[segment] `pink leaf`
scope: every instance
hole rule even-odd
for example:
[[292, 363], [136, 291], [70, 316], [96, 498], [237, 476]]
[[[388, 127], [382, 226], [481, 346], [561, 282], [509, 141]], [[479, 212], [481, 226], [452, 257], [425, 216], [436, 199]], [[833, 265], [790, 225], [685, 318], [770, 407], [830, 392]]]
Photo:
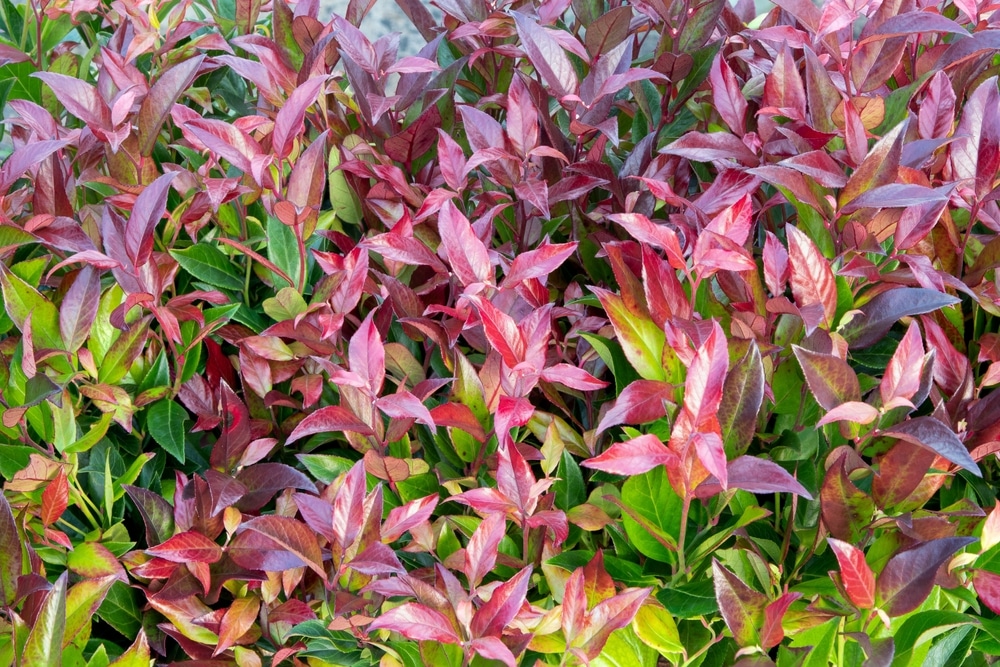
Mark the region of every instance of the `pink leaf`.
[[441, 613], [418, 603], [405, 603], [384, 613], [368, 626], [369, 632], [380, 629], [386, 629], [397, 632], [411, 640], [422, 641], [432, 641], [450, 644], [459, 644], [461, 641], [450, 621]]
[[866, 403], [858, 401], [849, 401], [841, 404], [828, 411], [817, 423], [817, 427], [836, 422], [843, 421], [859, 424], [868, 424], [874, 421], [879, 415], [879, 411], [872, 406]]
[[594, 391], [606, 387], [608, 383], [595, 378], [589, 373], [571, 364], [561, 363], [542, 370], [541, 376], [545, 381], [558, 383], [573, 389], [584, 391]]
[[284, 159], [290, 154], [295, 140], [301, 130], [307, 108], [315, 103], [327, 80], [327, 75], [319, 75], [308, 79], [295, 89], [276, 115], [272, 140], [273, 149], [278, 159]]
[[836, 314], [837, 302], [837, 290], [835, 278], [829, 264], [809, 237], [792, 225], [786, 225], [786, 232], [788, 240], [790, 273], [792, 291], [798, 305], [802, 307], [819, 304], [823, 307], [824, 321], [828, 329], [832, 324]]
[[500, 354], [504, 362], [510, 369], [523, 362], [526, 352], [526, 346], [520, 331], [512, 317], [501, 311], [489, 301], [484, 298], [476, 296], [469, 298], [477, 307], [488, 341]]
[[662, 153], [680, 156], [692, 161], [699, 162], [729, 161], [734, 160], [751, 167], [759, 164], [759, 159], [739, 138], [732, 134], [723, 132], [705, 133], [692, 131], [684, 135], [661, 150]]
[[898, 345], [895, 352], [889, 362], [880, 384], [880, 394], [884, 405], [896, 398], [913, 399], [920, 389], [922, 372], [924, 365], [924, 350], [920, 330], [916, 321], [911, 321], [906, 333]]
[[351, 371], [364, 378], [368, 389], [374, 395], [379, 394], [382, 389], [385, 373], [385, 349], [379, 332], [373, 321], [375, 311], [371, 311], [357, 331], [350, 340], [348, 354]]
[[511, 11], [523, 47], [532, 65], [559, 100], [576, 93], [578, 88], [578, 80], [575, 69], [562, 47], [554, 38], [533, 20], [520, 12]]
[[443, 204], [439, 213], [438, 224], [444, 254], [455, 274], [464, 287], [476, 283], [491, 283], [493, 271], [486, 248], [474, 232], [468, 220], [450, 200]]
[[337, 491], [333, 501], [332, 520], [333, 531], [341, 548], [346, 550], [351, 545], [360, 531], [364, 520], [364, 507], [366, 486], [365, 482], [366, 478], [364, 462], [359, 460], [345, 475], [343, 483]]
[[492, 635], [499, 636], [518, 612], [525, 600], [532, 570], [530, 565], [524, 568], [512, 578], [494, 589], [490, 598], [485, 604], [476, 611], [471, 623], [471, 629], [474, 636], [479, 637]]
[[111, 131], [110, 111], [95, 87], [78, 78], [51, 72], [36, 72], [31, 75], [42, 80], [53, 92], [58, 100], [70, 113], [86, 123], [91, 130], [104, 131]]
[[500, 513], [494, 513], [489, 515], [482, 521], [473, 534], [465, 551], [466, 562], [464, 570], [469, 582], [470, 590], [476, 590], [485, 575], [492, 571], [496, 563], [499, 544], [503, 537], [506, 525], [505, 515]]
[[446, 184], [454, 191], [461, 191], [466, 181], [464, 174], [466, 173], [466, 159], [461, 147], [451, 136], [439, 128], [438, 132], [439, 136], [437, 147], [438, 164]]
[[379, 397], [376, 402], [377, 408], [390, 417], [401, 419], [413, 419], [432, 428], [436, 427], [433, 417], [427, 407], [414, 395], [410, 392], [405, 390], [399, 390], [394, 394]]
[[605, 413], [597, 428], [597, 434], [609, 428], [621, 424], [640, 424], [650, 422], [665, 416], [667, 408], [674, 391], [674, 386], [666, 382], [643, 380], [638, 380], [628, 384], [615, 401], [614, 405]]
[[517, 667], [517, 662], [515, 657], [511, 651], [498, 637], [491, 636], [474, 639], [468, 646], [470, 650], [483, 657], [489, 660], [502, 662], [507, 667]]
[[479, 487], [451, 497], [450, 500], [469, 506], [479, 513], [485, 515], [498, 512], [508, 514], [516, 511], [517, 507], [514, 502], [493, 488], [485, 487]]
[[792, 493], [811, 500], [812, 496], [794, 477], [783, 468], [772, 461], [751, 456], [741, 456], [728, 463], [729, 487], [738, 488], [755, 493], [774, 493], [785, 492]]
[[672, 451], [658, 438], [651, 434], [645, 434], [628, 441], [614, 444], [599, 456], [583, 461], [583, 466], [621, 475], [637, 475], [653, 469], [660, 465], [665, 465], [669, 467], [680, 465], [680, 461], [676, 453]]
[[510, 288], [529, 278], [545, 278], [573, 255], [578, 244], [576, 242], [557, 244], [552, 244], [546, 241], [536, 249], [519, 254], [514, 259], [504, 281], [504, 288]]
[[325, 580], [327, 576], [322, 564], [323, 560], [316, 534], [303, 523], [288, 517], [273, 515], [267, 515], [251, 519], [242, 524], [239, 532], [229, 544], [228, 554], [236, 564], [248, 569], [270, 571], [282, 571], [307, 566]]
[[439, 499], [438, 495], [431, 495], [407, 503], [403, 506], [392, 508], [382, 525], [381, 536], [383, 542], [390, 543], [396, 540], [409, 530], [430, 519]]
[[515, 74], [512, 80], [507, 95], [507, 135], [514, 149], [522, 158], [539, 145], [539, 126], [538, 111], [532, 101], [528, 90], [519, 74]]
[[148, 263], [152, 253], [155, 229], [166, 211], [166, 203], [170, 185], [178, 172], [168, 172], [146, 186], [136, 199], [125, 227], [125, 251], [137, 269]]

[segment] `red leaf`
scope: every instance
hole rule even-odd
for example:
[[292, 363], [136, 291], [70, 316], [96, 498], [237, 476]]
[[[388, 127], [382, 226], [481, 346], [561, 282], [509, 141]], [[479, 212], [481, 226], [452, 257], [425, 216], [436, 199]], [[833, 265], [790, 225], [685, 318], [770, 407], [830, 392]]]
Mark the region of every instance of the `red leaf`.
[[991, 610], [995, 613], [999, 613], [1000, 607], [1000, 575], [984, 570], [974, 570], [973, 582], [976, 593], [980, 600]]
[[790, 280], [793, 294], [798, 305], [802, 307], [818, 304], [822, 306], [824, 314], [824, 322], [828, 328], [832, 327], [837, 307], [837, 288], [833, 272], [829, 264], [809, 237], [792, 225], [786, 225], [786, 231], [789, 247]]
[[792, 602], [800, 598], [803, 594], [796, 592], [786, 592], [767, 605], [765, 609], [765, 619], [761, 634], [761, 646], [767, 650], [781, 643], [784, 637], [782, 622], [784, 616]]
[[147, 549], [146, 553], [174, 563], [196, 562], [213, 563], [221, 559], [223, 553], [221, 547], [204, 535], [195, 531], [186, 531], [172, 537], [160, 545]]
[[721, 327], [716, 320], [712, 320], [710, 334], [698, 348], [688, 369], [685, 387], [683, 408], [675, 428], [682, 436], [694, 432], [719, 432], [718, 412], [725, 380], [729, 365], [727, 340]]
[[252, 628], [257, 618], [260, 605], [260, 601], [256, 596], [236, 598], [225, 612], [220, 624], [218, 644], [212, 656], [217, 656], [232, 646]]
[[[206, 475], [213, 493], [213, 504], [217, 512], [222, 511], [229, 502], [234, 502], [242, 512], [255, 512], [261, 509], [276, 495], [286, 489], [298, 489], [312, 493], [316, 493], [316, 485], [302, 472], [285, 464], [277, 463], [258, 463], [244, 467], [238, 472], [234, 481], [238, 484], [228, 484], [224, 491], [216, 477], [211, 476], [211, 470]], [[242, 494], [238, 488], [242, 486]]]
[[749, 456], [741, 456], [728, 463], [728, 478], [730, 487], [742, 489], [754, 493], [773, 493], [784, 492], [793, 493], [810, 500], [812, 496], [795, 478], [782, 467], [770, 460]]
[[950, 136], [954, 125], [956, 97], [950, 78], [943, 70], [939, 70], [927, 83], [926, 92], [918, 110], [918, 129], [920, 137], [924, 139], [944, 138]]
[[677, 155], [696, 162], [706, 162], [735, 160], [747, 166], [754, 166], [759, 164], [759, 159], [739, 138], [732, 134], [723, 132], [705, 133], [691, 131], [665, 147], [659, 152], [671, 155]]
[[296, 138], [302, 130], [303, 122], [307, 108], [315, 103], [327, 80], [327, 75], [320, 75], [309, 78], [295, 89], [278, 112], [275, 118], [274, 130], [272, 136], [272, 146], [277, 158], [283, 160], [290, 154]]
[[890, 617], [903, 615], [917, 608], [929, 595], [935, 583], [935, 574], [940, 566], [949, 560], [959, 550], [977, 540], [972, 537], [951, 537], [928, 541], [896, 554], [887, 562], [878, 578], [876, 588], [876, 602]]
[[710, 80], [714, 105], [715, 109], [733, 132], [740, 133], [744, 132], [747, 103], [737, 79], [720, 51], [716, 56], [710, 71]]
[[496, 563], [499, 544], [503, 537], [506, 525], [505, 515], [500, 513], [494, 513], [489, 515], [482, 521], [473, 534], [465, 551], [465, 565], [464, 570], [469, 582], [470, 590], [476, 590], [485, 575], [492, 571]]
[[382, 389], [385, 373], [385, 352], [380, 333], [373, 323], [373, 319], [376, 311], [372, 310], [350, 340], [348, 354], [351, 371], [357, 374], [365, 380], [367, 389], [374, 395], [378, 395]]
[[805, 119], [807, 104], [805, 90], [797, 65], [790, 49], [786, 42], [778, 51], [775, 57], [770, 75], [765, 78], [764, 94], [762, 103], [764, 107], [780, 110], [781, 115], [790, 116], [797, 120]]
[[294, 205], [303, 209], [312, 209], [318, 211], [323, 202], [326, 179], [327, 130], [310, 142], [308, 147], [299, 155], [289, 176], [286, 193], [286, 199]]
[[77, 351], [86, 341], [98, 311], [100, 296], [100, 273], [90, 266], [85, 266], [77, 274], [64, 297], [59, 310], [60, 333], [66, 344], [66, 349], [71, 352]]
[[572, 63], [560, 44], [547, 32], [533, 20], [520, 12], [511, 11], [522, 45], [532, 65], [559, 100], [576, 94], [578, 87], [578, 79]]
[[642, 277], [644, 293], [653, 322], [665, 322], [674, 318], [687, 319], [691, 318], [691, 306], [673, 267], [658, 256], [651, 246], [642, 243], [642, 256], [643, 260]]
[[603, 416], [597, 428], [597, 433], [620, 424], [640, 424], [650, 422], [665, 416], [674, 390], [673, 385], [666, 382], [643, 380], [636, 380], [625, 387], [616, 400], [614, 404]]
[[646, 216], [638, 213], [609, 214], [609, 219], [623, 227], [633, 238], [643, 244], [648, 244], [666, 251], [668, 261], [673, 268], [679, 270], [687, 267], [676, 231], [664, 225], [655, 223]]
[[381, 527], [381, 538], [384, 543], [392, 543], [410, 529], [417, 526], [430, 519], [439, 499], [438, 495], [431, 495], [423, 498], [411, 501], [402, 506], [393, 508], [389, 513]]
[[48, 527], [55, 523], [62, 515], [68, 506], [69, 494], [68, 480], [64, 470], [61, 466], [55, 478], [48, 482], [42, 494], [42, 498], [40, 518], [44, 526]]
[[487, 439], [485, 431], [469, 407], [460, 403], [447, 402], [434, 407], [429, 411], [436, 425], [462, 429], [482, 443]]
[[979, 477], [983, 475], [963, 443], [951, 428], [934, 417], [925, 416], [908, 420], [884, 430], [883, 434], [901, 439], [929, 450]]
[[442, 248], [445, 256], [459, 281], [465, 286], [477, 283], [491, 283], [493, 271], [486, 248], [474, 232], [468, 220], [456, 207], [450, 199], [442, 205], [438, 218], [438, 225]]
[[578, 244], [576, 242], [557, 244], [552, 244], [546, 241], [537, 248], [517, 255], [512, 263], [503, 283], [503, 289], [510, 289], [526, 279], [535, 278], [545, 278], [573, 255]]
[[46, 140], [44, 141], [35, 141], [23, 146], [18, 147], [4, 162], [0, 170], [0, 193], [6, 194], [15, 183], [24, 176], [26, 172], [68, 144], [67, 140]]
[[860, 609], [869, 609], [874, 605], [875, 595], [875, 576], [865, 560], [864, 554], [860, 549], [852, 545], [832, 537], [828, 537], [827, 541], [837, 557], [840, 568], [841, 581], [845, 589], [850, 602]]
[[844, 402], [859, 402], [861, 397], [860, 385], [855, 371], [843, 359], [831, 354], [824, 354], [793, 345], [793, 351], [802, 369], [808, 386], [820, 406], [829, 412]]
[[419, 603], [405, 603], [384, 613], [368, 626], [369, 632], [380, 629], [386, 629], [397, 632], [407, 638], [416, 641], [431, 641], [449, 644], [460, 644], [461, 640], [448, 618], [439, 612]]
[[884, 405], [890, 403], [893, 399], [902, 398], [908, 401], [913, 399], [920, 389], [922, 372], [925, 362], [921, 333], [917, 321], [912, 321], [907, 331], [889, 362], [880, 384], [880, 394]]
[[588, 628], [597, 628], [597, 632], [589, 638], [583, 648], [589, 657], [594, 658], [601, 652], [611, 633], [626, 626], [631, 623], [639, 609], [651, 593], [652, 588], [629, 588], [612, 597], [598, 602], [588, 615], [587, 622]]
[[474, 637], [493, 636], [500, 636], [504, 630], [517, 613], [525, 601], [532, 570], [530, 565], [524, 568], [512, 578], [494, 589], [489, 600], [475, 612], [471, 622], [471, 630]]
[[251, 570], [282, 571], [307, 566], [314, 571], [325, 581], [326, 573], [323, 567], [322, 553], [318, 544], [316, 534], [303, 523], [288, 517], [272, 515], [267, 515], [254, 518], [242, 524], [240, 530], [230, 543], [228, 549], [229, 556], [237, 565]]
[[368, 436], [373, 436], [374, 432], [371, 427], [360, 420], [351, 412], [340, 406], [327, 406], [312, 413], [300, 422], [286, 440], [286, 445], [300, 439], [318, 433], [345, 432], [353, 432]]
[[635, 475], [644, 473], [660, 465], [665, 465], [669, 467], [680, 466], [680, 460], [675, 452], [671, 450], [657, 437], [651, 434], [645, 434], [628, 441], [614, 444], [599, 456], [584, 461], [581, 465], [603, 471], [621, 475]]
[[752, 201], [749, 194], [745, 194], [733, 204], [726, 207], [716, 215], [706, 227], [704, 231], [709, 231], [724, 237], [730, 241], [735, 246], [744, 246], [753, 228], [753, 221], [752, 217], [753, 209]]
[[762, 594], [750, 588], [735, 575], [713, 558], [712, 563], [713, 580], [719, 609], [737, 644], [742, 647], [756, 646], [760, 644], [758, 629], [763, 625], [765, 608], [767, 604], [767, 598]]
[[514, 368], [524, 360], [526, 350], [526, 346], [520, 331], [513, 318], [500, 310], [489, 301], [482, 297], [477, 296], [469, 298], [477, 307], [488, 341], [500, 354], [505, 364], [510, 368]]

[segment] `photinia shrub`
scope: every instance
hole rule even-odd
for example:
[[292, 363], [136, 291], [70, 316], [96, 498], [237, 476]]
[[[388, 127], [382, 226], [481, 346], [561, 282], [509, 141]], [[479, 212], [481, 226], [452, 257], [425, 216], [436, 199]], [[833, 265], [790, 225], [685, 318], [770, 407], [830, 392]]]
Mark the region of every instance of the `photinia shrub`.
[[270, 665], [486, 666], [992, 664], [1000, 654], [1000, 508], [995, 487], [1000, 431], [1000, 10], [971, 0], [862, 2], [783, 0], [759, 10], [748, 0], [490, 2], [481, 0], [396, 1], [427, 45], [401, 57], [398, 34], [371, 40], [358, 28], [373, 3], [350, 1], [342, 15], [321, 16], [318, 1], [3, 1], [0, 7], [0, 96], [5, 119], [0, 170], [0, 476], [0, 665]]

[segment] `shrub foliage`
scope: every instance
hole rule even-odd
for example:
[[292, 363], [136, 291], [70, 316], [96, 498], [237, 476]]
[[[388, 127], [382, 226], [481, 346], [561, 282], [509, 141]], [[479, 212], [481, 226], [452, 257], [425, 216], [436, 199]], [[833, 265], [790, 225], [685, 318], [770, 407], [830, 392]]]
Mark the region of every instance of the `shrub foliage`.
[[560, 0], [501, 2], [396, 0], [427, 43], [416, 55], [399, 56], [397, 35], [372, 41], [358, 28], [371, 2], [351, 0], [344, 14], [322, 22], [316, 0], [31, 0], [0, 3], [0, 81], [7, 157], [0, 168], [0, 401], [0, 665], [423, 665], [807, 665], [993, 664], [1000, 649], [1000, 510], [994, 486], [1000, 437], [1000, 142], [1000, 11], [983, 1], [780, 1], [759, 15], [749, 0]]

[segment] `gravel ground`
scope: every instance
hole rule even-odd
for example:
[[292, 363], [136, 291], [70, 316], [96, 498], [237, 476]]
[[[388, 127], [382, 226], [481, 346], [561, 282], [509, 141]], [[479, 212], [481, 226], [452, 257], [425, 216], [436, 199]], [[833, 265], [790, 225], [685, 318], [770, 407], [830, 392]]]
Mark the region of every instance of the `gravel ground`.
[[[422, 46], [426, 43], [413, 26], [394, 0], [377, 0], [374, 6], [362, 23], [361, 28], [365, 35], [373, 41], [379, 37], [394, 32], [401, 33], [399, 53], [400, 57], [416, 54]], [[321, 0], [319, 19], [324, 22], [329, 20], [335, 12], [343, 16], [348, 4], [348, 0]]]

